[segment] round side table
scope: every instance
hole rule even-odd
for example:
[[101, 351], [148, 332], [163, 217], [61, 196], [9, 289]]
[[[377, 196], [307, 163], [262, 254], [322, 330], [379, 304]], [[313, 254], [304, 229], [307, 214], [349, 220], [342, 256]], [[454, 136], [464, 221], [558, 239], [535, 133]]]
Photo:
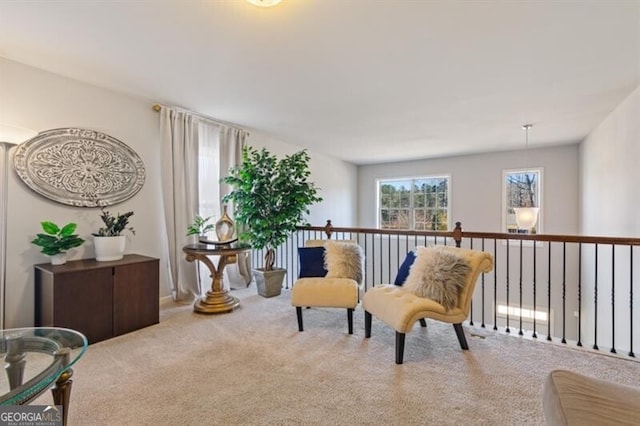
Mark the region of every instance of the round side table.
[[[183, 250], [186, 254], [186, 260], [190, 262], [197, 260], [201, 261], [207, 266], [211, 273], [212, 282], [211, 287], [204, 296], [197, 300], [194, 305], [194, 312], [205, 314], [213, 314], [230, 312], [239, 305], [239, 299], [232, 295], [224, 288], [223, 281], [223, 273], [225, 265], [236, 263], [238, 254], [252, 249], [249, 245], [237, 244], [217, 245], [198, 244], [184, 245]], [[220, 256], [217, 268], [208, 256]]]

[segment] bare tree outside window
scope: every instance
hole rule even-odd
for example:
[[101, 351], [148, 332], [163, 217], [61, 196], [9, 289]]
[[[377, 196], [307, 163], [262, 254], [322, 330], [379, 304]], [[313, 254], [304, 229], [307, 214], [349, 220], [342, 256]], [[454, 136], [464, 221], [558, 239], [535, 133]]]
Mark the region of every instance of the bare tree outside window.
[[378, 189], [379, 213], [378, 217], [379, 227], [383, 229], [426, 230], [449, 230], [449, 176], [433, 176], [430, 177], [378, 181]]

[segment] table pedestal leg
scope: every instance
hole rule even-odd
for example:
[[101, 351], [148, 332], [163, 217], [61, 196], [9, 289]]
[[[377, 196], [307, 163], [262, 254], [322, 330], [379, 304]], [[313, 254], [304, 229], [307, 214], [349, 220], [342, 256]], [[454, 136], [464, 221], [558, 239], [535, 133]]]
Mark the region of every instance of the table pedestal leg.
[[68, 413], [71, 389], [72, 387], [72, 382], [71, 378], [74, 372], [70, 369], [62, 373], [56, 382], [54, 387], [51, 391], [53, 396], [54, 405], [61, 405], [63, 409], [63, 425], [67, 426]]
[[227, 263], [235, 263], [237, 255], [221, 255], [217, 268], [206, 256], [192, 255], [187, 256], [187, 261], [192, 261], [196, 259], [201, 261], [207, 266], [211, 273], [212, 283], [211, 289], [207, 292], [205, 296], [195, 302], [194, 307], [194, 312], [205, 314], [213, 314], [230, 312], [240, 304], [239, 299], [231, 295], [228, 290], [224, 289], [223, 280], [223, 272], [224, 268]]
[[[66, 426], [67, 422], [70, 397], [70, 391], [71, 393], [73, 370], [71, 369], [67, 369], [58, 377], [52, 390], [54, 405], [61, 405], [63, 410], [63, 425]], [[55, 359], [61, 359], [63, 365], [68, 365], [70, 360], [70, 348], [62, 348], [54, 353]]]
[[227, 290], [219, 292], [208, 291], [205, 296], [194, 303], [194, 312], [206, 314], [213, 314], [230, 312], [239, 305], [239, 299], [229, 294]]
[[26, 361], [25, 362], [26, 354], [24, 351], [24, 346], [22, 336], [18, 335], [7, 336], [6, 341], [7, 346], [5, 360], [7, 363], [5, 367], [9, 383], [9, 388], [12, 390], [20, 387], [23, 383], [23, 378]]

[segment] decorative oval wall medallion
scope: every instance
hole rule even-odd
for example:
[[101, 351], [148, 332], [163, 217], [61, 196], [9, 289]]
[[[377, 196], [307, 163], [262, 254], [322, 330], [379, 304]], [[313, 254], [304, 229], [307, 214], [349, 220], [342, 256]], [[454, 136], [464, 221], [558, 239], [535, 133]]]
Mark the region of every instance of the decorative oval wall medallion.
[[127, 200], [138, 192], [144, 184], [145, 170], [142, 160], [132, 149], [122, 142], [108, 135], [92, 130], [76, 128], [63, 128], [43, 131], [33, 138], [17, 147], [14, 157], [15, 170], [26, 185], [36, 192], [56, 202], [74, 206], [86, 207], [107, 206]]

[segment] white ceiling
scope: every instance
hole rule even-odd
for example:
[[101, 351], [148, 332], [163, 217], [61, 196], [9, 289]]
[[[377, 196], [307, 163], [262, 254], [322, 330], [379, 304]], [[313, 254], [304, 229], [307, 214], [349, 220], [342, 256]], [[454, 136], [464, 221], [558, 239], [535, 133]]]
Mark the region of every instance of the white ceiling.
[[558, 1], [284, 0], [274, 8], [260, 8], [239, 0], [197, 1], [185, 0], [125, 1], [0, 0], [0, 56], [96, 85], [147, 97], [152, 101], [179, 106], [358, 164], [524, 148], [523, 123], [533, 123], [529, 146], [577, 143], [640, 84], [640, 0]]

